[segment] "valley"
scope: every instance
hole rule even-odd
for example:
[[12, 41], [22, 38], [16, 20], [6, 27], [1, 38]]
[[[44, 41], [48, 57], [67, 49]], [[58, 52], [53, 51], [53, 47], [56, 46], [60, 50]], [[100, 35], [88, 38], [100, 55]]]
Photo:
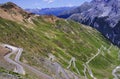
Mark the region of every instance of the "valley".
[[[118, 71], [120, 63], [119, 56], [119, 51], [120, 51], [119, 47], [118, 47], [113, 44], [94, 28], [84, 25], [69, 19], [64, 19], [53, 16], [43, 15], [38, 15], [27, 12], [13, 3], [9, 2], [10, 3], [3, 4], [1, 9], [1, 6], [0, 9], [3, 13], [0, 13], [0, 41], [1, 45], [0, 47], [4, 49], [3, 51], [1, 48], [0, 55], [2, 60], [0, 60], [0, 74], [1, 72], [0, 78], [5, 79], [3, 78], [12, 79], [10, 78], [17, 79], [113, 79], [114, 77], [119, 79], [119, 71]], [[5, 8], [9, 6], [13, 6], [11, 8], [7, 9]], [[4, 17], [5, 14], [10, 17]], [[15, 14], [17, 15], [13, 15], [13, 13]]]

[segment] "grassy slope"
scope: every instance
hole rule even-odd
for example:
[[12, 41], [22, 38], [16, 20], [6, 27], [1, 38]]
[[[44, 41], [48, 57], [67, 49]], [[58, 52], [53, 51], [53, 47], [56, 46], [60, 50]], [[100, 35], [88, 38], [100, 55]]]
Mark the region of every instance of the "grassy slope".
[[[92, 54], [96, 54], [97, 53], [97, 49], [101, 47], [101, 45], [106, 46], [104, 47], [109, 48], [111, 44], [98, 32], [94, 29], [88, 27], [84, 27], [84, 26], [75, 22], [71, 21], [65, 22], [67, 21], [61, 20], [56, 21], [56, 23], [50, 23], [45, 21], [41, 18], [38, 18], [34, 20], [35, 25], [33, 29], [27, 28], [23, 25], [22, 24], [18, 24], [14, 22], [0, 18], [0, 42], [5, 43], [6, 43], [20, 47], [24, 48], [24, 52], [22, 56], [22, 60], [26, 60], [29, 64], [35, 67], [40, 68], [40, 65], [35, 62], [37, 62], [36, 58], [45, 57], [47, 57], [48, 53], [51, 53], [56, 56], [57, 60], [55, 61], [59, 62], [65, 69], [68, 65], [68, 61], [72, 58], [70, 57], [74, 57], [77, 59], [76, 63], [79, 70], [82, 75], [84, 75], [83, 73], [83, 69], [84, 69], [82, 64], [84, 63], [94, 55]], [[118, 47], [112, 46], [111, 51], [109, 54], [108, 51], [105, 50], [103, 54], [103, 52], [98, 56], [90, 63], [90, 67], [91, 67], [93, 72], [98, 79], [102, 79], [107, 78], [112, 79], [112, 69], [113, 69], [119, 64], [117, 54], [119, 50], [119, 49], [116, 48]], [[69, 69], [77, 73], [74, 68]], [[88, 77], [90, 78], [89, 74]]]

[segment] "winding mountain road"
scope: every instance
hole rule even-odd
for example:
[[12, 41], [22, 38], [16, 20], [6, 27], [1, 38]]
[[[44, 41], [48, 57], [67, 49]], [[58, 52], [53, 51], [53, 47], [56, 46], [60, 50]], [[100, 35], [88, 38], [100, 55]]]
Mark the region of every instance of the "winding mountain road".
[[120, 66], [118, 66], [112, 71], [112, 75], [114, 76], [114, 79], [120, 79], [120, 75], [116, 73], [120, 70]]
[[16, 62], [27, 68], [31, 71], [37, 75], [42, 79], [54, 79], [52, 77], [48, 75], [43, 73], [36, 69], [30, 66], [19, 61], [20, 58], [23, 51], [22, 47], [21, 49], [20, 47], [18, 50], [17, 56], [16, 54], [15, 60]]
[[53, 63], [57, 70], [57, 72], [55, 73], [60, 74], [60, 72], [64, 75], [65, 79], [70, 79], [68, 75], [65, 71], [61, 66], [61, 65], [56, 62], [54, 63]]
[[97, 54], [96, 54], [91, 58], [84, 64], [83, 63], [84, 69], [84, 71], [85, 79], [87, 79], [86, 71], [88, 70], [89, 75], [94, 79], [98, 79], [93, 75], [91, 68], [89, 67], [89, 63], [100, 54], [102, 48], [103, 48], [102, 45], [100, 49], [99, 48]]
[[86, 70], [87, 72], [87, 68], [85, 64], [83, 64], [84, 68], [84, 72], [83, 70], [85, 78], [85, 79], [89, 79], [87, 77]]
[[49, 53], [48, 56], [49, 58], [47, 59], [51, 62], [54, 62], [53, 65], [56, 70], [56, 76], [58, 79], [62, 79], [60, 75], [63, 74], [65, 78], [66, 79], [70, 79], [68, 75], [65, 71], [63, 67], [62, 69], [62, 66], [58, 63], [53, 61], [55, 61], [55, 56], [54, 55]]
[[[25, 75], [25, 72], [23, 67], [19, 64], [11, 59], [10, 58], [11, 55], [16, 53], [17, 52], [17, 48], [16, 47], [5, 44], [5, 45], [2, 46], [10, 49], [11, 49], [11, 53], [8, 54], [4, 56], [4, 59], [8, 62], [15, 65], [16, 66], [14, 70], [14, 72]], [[18, 61], [19, 61], [19, 60], [18, 59]]]
[[[120, 73], [119, 75], [120, 70], [120, 66], [117, 66], [114, 70], [113, 68], [112, 74], [114, 77], [114, 79], [120, 79]], [[118, 56], [118, 61], [120, 58], [119, 53], [120, 55], [120, 51], [119, 49]]]
[[[41, 72], [36, 69], [28, 65], [21, 62], [19, 61], [20, 60], [21, 54], [22, 54], [23, 50], [22, 48], [18, 48], [7, 44], [2, 44], [2, 46], [11, 50], [11, 53], [8, 54], [4, 56], [4, 58], [8, 62], [15, 65], [16, 66], [14, 70], [14, 72], [25, 75], [25, 71], [23, 67], [25, 67], [28, 68], [28, 69], [40, 77], [40, 79], [55, 79], [50, 76]], [[10, 59], [10, 57], [12, 54], [16, 54], [16, 56], [15, 59], [13, 60], [12, 59]], [[16, 53], [17, 53], [17, 54]], [[15, 60], [15, 61], [14, 60]]]
[[73, 56], [69, 62], [69, 64], [67, 68], [68, 70], [72, 65], [73, 62], [73, 66], [78, 74], [81, 75], [77, 67], [75, 62], [76, 62], [75, 56], [74, 58]]

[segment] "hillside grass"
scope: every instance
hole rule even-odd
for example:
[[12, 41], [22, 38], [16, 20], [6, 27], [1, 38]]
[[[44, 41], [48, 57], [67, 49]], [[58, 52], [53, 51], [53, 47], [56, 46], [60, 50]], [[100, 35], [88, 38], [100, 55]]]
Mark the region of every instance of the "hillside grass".
[[[96, 54], [98, 49], [103, 45], [104, 46], [108, 49], [110, 47], [111, 43], [100, 34], [102, 33], [100, 33], [94, 29], [72, 21], [58, 20], [54, 23], [51, 23], [46, 21], [45, 22], [43, 18], [40, 17], [33, 20], [33, 21], [35, 25], [33, 28], [28, 28], [23, 25], [25, 24], [19, 24], [15, 22], [7, 20], [0, 18], [0, 42], [7, 44], [13, 45], [18, 47], [22, 47], [24, 50], [21, 60], [23, 61], [26, 60], [29, 65], [36, 67], [41, 69], [41, 67], [37, 62], [36, 58], [38, 59], [42, 57], [47, 58], [48, 58], [48, 53], [51, 53], [56, 56], [56, 61], [59, 62], [65, 69], [68, 65], [68, 63], [72, 57], [75, 57], [76, 59], [76, 65], [78, 68], [82, 76], [84, 76], [83, 72], [84, 68], [82, 64], [83, 64], [89, 60], [92, 56]], [[92, 70], [94, 74], [98, 79], [102, 79], [107, 78], [111, 79], [113, 78], [112, 74], [112, 70], [118, 65], [120, 64], [118, 58], [118, 53], [119, 49], [117, 47], [113, 46], [112, 47], [109, 54], [108, 51], [104, 50], [92, 61], [91, 61], [89, 65]], [[77, 73], [73, 66], [68, 70], [75, 71], [73, 72]], [[50, 74], [49, 72], [45, 72], [45, 73]], [[90, 79], [89, 73], [88, 76]]]

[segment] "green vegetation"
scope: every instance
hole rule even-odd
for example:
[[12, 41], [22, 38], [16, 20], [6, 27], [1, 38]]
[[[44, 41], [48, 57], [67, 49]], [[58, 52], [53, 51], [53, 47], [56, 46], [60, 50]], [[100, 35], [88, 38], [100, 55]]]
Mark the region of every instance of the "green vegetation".
[[[51, 23], [44, 20], [44, 18], [40, 17], [33, 20], [34, 24], [35, 24], [33, 28], [28, 28], [22, 24], [0, 18], [0, 42], [10, 44], [16, 46], [21, 47], [25, 50], [24, 51], [22, 55], [22, 61], [26, 60], [29, 65], [36, 67], [41, 70], [41, 66], [36, 62], [40, 63], [36, 60], [42, 57], [48, 58], [48, 53], [51, 53], [56, 56], [56, 61], [59, 62], [65, 69], [68, 65], [69, 60], [70, 62], [71, 57], [75, 57], [77, 66], [82, 76], [84, 76], [83, 72], [84, 68], [82, 64], [83, 64], [86, 62], [97, 53], [99, 48], [103, 45], [104, 46], [108, 49], [110, 46], [111, 45], [109, 41], [102, 36], [99, 32], [94, 29], [91, 28], [72, 21], [66, 21], [61, 19], [56, 21], [55, 23]], [[95, 77], [96, 77], [99, 79], [100, 79], [109, 78], [107, 79], [113, 78], [112, 75], [112, 71], [116, 66], [120, 64], [118, 58], [118, 53], [119, 49], [117, 47], [113, 46], [112, 46], [109, 53], [107, 50], [103, 50], [96, 58], [91, 61], [89, 65], [93, 72]], [[71, 66], [70, 70], [75, 72], [76, 73], [77, 73], [73, 66], [72, 68]], [[51, 74], [50, 73], [46, 71], [45, 73]], [[88, 73], [87, 71], [88, 78], [89, 77], [90, 77]]]
[[[11, 75], [11, 78], [14, 78], [12, 77], [20, 79], [24, 79], [22, 75], [20, 75], [17, 73], [10, 71], [9, 71], [2, 67], [0, 67], [0, 73], [1, 73], [5, 74], [3, 75], [7, 77], [7, 75]], [[1, 77], [0, 76], [0, 78], [1, 78]]]

